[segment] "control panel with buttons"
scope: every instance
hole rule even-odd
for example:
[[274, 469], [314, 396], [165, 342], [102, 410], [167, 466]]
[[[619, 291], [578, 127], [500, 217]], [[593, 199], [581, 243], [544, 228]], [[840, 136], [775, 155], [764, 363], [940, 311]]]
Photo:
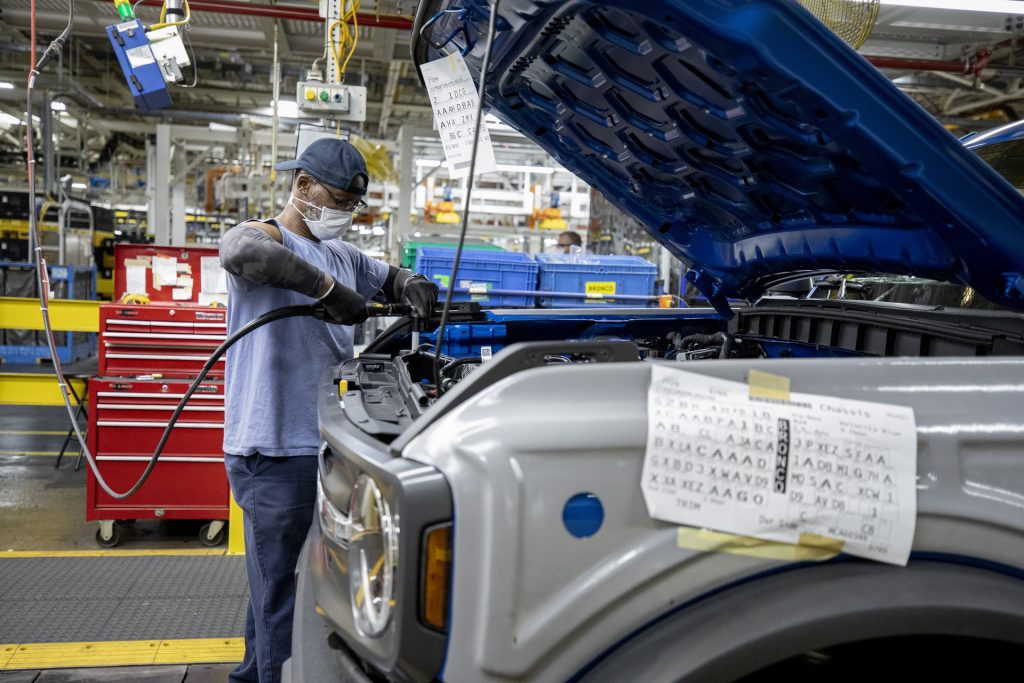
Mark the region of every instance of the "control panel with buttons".
[[296, 100], [300, 111], [310, 114], [315, 114], [328, 118], [346, 121], [366, 121], [366, 87], [359, 86], [332, 84], [316, 81], [300, 81], [297, 85]]

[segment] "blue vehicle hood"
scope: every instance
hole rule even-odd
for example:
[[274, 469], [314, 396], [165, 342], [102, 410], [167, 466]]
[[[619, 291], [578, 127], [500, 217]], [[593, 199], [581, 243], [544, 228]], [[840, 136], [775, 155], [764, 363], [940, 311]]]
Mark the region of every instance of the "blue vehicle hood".
[[[687, 276], [724, 314], [728, 298], [756, 299], [770, 285], [804, 275], [826, 272], [867, 272], [912, 275], [968, 284], [993, 302], [1024, 309], [1024, 199], [1013, 187], [796, 2], [781, 0], [502, 0], [486, 86], [486, 105], [648, 229], [652, 236], [691, 267]], [[485, 0], [421, 0], [414, 31], [413, 52], [418, 64], [461, 49], [478, 83], [490, 10]]]

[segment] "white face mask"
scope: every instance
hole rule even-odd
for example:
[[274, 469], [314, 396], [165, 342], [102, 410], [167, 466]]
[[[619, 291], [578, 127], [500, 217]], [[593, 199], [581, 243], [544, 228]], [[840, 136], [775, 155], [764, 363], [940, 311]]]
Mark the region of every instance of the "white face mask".
[[[338, 239], [344, 235], [351, 227], [353, 220], [353, 212], [317, 206], [293, 195], [289, 199], [289, 204], [295, 207], [303, 217], [306, 224], [314, 236], [320, 240]], [[304, 210], [295, 204], [295, 200], [306, 205], [308, 209]]]

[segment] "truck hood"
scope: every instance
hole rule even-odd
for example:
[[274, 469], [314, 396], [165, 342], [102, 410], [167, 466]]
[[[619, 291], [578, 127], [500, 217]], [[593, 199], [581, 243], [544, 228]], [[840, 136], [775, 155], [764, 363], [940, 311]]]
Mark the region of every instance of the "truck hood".
[[[485, 91], [487, 107], [644, 225], [651, 235], [690, 267], [687, 277], [725, 314], [729, 298], [755, 299], [770, 285], [804, 275], [828, 272], [867, 272], [902, 274], [964, 283], [996, 303], [1024, 309], [1024, 198], [1011, 185], [796, 2], [781, 0], [502, 0]], [[490, 10], [486, 0], [422, 0], [412, 38], [415, 62], [424, 63], [460, 49], [478, 84]]]

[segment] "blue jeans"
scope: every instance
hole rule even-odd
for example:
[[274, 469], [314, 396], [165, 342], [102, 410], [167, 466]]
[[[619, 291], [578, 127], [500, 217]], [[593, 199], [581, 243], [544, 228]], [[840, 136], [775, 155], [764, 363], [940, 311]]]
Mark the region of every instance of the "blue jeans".
[[270, 457], [258, 453], [251, 456], [224, 455], [227, 473], [233, 495], [244, 513], [244, 530], [249, 597], [245, 629], [245, 653], [243, 661], [229, 676], [229, 682], [276, 683], [280, 680], [282, 663], [291, 655], [292, 625], [295, 597], [295, 570], [298, 557], [313, 518], [316, 493], [317, 458], [312, 456]]

